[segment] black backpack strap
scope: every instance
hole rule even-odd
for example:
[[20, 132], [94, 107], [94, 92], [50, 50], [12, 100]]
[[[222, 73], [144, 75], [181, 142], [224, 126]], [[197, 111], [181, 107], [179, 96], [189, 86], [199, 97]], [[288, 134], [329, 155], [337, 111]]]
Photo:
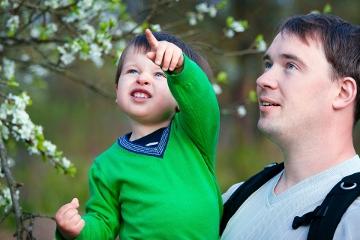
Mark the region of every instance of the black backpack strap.
[[246, 200], [249, 196], [253, 193], [268, 181], [280, 172], [281, 172], [284, 167], [283, 163], [278, 164], [273, 164], [266, 167], [260, 172], [253, 176], [238, 187], [228, 200], [224, 203], [223, 213], [220, 225], [220, 235], [222, 234], [228, 222], [238, 209]]
[[354, 202], [356, 198], [360, 196], [360, 172], [344, 177], [339, 183], [337, 183], [327, 195], [324, 200], [320, 206], [316, 207], [314, 211], [307, 213], [301, 217], [295, 217], [292, 225], [293, 229], [297, 229], [298, 227], [311, 224], [310, 226], [307, 240], [329, 240], [333, 239], [334, 234], [339, 223], [343, 215], [346, 211], [349, 206]]

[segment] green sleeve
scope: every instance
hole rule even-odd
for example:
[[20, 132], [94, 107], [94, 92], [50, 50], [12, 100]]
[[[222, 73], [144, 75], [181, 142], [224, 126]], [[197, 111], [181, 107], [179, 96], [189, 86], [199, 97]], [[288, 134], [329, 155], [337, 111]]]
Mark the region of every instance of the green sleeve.
[[169, 87], [180, 108], [180, 112], [175, 115], [175, 121], [177, 117], [181, 126], [194, 143], [199, 149], [206, 160], [209, 167], [214, 171], [214, 162], [219, 129], [220, 119], [219, 107], [215, 93], [209, 80], [206, 75], [198, 65], [184, 54], [184, 63], [182, 71], [179, 73], [174, 74], [168, 73], [168, 81]]
[[79, 240], [104, 239], [115, 239], [119, 231], [119, 216], [118, 195], [115, 191], [116, 187], [109, 183], [104, 176], [107, 173], [102, 173], [101, 170], [96, 161], [95, 161], [89, 172], [89, 177], [90, 197], [86, 205], [86, 214], [82, 217], [85, 221], [85, 225], [79, 236], [75, 239]]

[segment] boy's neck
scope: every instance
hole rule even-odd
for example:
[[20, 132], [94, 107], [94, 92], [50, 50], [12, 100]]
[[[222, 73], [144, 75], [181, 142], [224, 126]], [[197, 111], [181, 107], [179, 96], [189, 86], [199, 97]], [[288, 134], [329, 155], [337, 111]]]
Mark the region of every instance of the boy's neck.
[[132, 132], [129, 140], [132, 141], [139, 139], [161, 128], [167, 127], [170, 123], [171, 119], [167, 121], [156, 124], [150, 124], [146, 125], [135, 122], [132, 122], [131, 124], [131, 128]]

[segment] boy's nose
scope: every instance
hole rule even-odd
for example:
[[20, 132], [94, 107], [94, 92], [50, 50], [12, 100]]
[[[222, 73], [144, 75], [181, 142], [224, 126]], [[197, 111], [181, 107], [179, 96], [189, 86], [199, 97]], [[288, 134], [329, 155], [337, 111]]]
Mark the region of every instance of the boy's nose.
[[136, 82], [140, 85], [146, 85], [150, 84], [149, 75], [147, 74], [140, 74], [137, 79]]

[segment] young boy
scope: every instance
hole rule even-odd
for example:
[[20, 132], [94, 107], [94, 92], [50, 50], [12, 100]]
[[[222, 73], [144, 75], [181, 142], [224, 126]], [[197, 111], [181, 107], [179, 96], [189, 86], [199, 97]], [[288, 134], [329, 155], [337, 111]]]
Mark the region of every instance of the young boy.
[[140, 35], [131, 41], [120, 58], [116, 79], [117, 104], [130, 118], [131, 133], [122, 136], [107, 150], [97, 157], [89, 172], [90, 198], [86, 205], [86, 214], [82, 218], [77, 211], [79, 204], [76, 198], [60, 208], [56, 214], [57, 239], [114, 239], [119, 235], [121, 240], [132, 239], [186, 239], [191, 240], [202, 239], [210, 240], [219, 238], [218, 233], [222, 204], [215, 176], [215, 152], [219, 128], [219, 110], [216, 98], [206, 74], [201, 70], [204, 60], [188, 46], [173, 36], [162, 33], [152, 33], [147, 29], [144, 35]]

